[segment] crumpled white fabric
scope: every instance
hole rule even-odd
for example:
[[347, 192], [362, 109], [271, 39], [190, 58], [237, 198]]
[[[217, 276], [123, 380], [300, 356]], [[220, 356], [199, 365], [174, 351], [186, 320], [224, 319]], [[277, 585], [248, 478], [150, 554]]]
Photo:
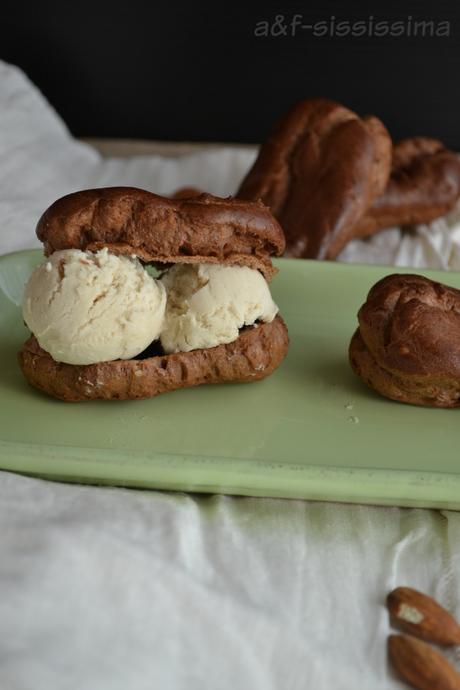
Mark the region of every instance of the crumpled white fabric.
[[[190, 495], [59, 484], [2, 472], [0, 476], [0, 688], [7, 690], [148, 690], [152, 688], [242, 690], [331, 690], [391, 690], [402, 686], [387, 667], [385, 644], [389, 628], [384, 603], [386, 593], [396, 585], [413, 585], [433, 595], [460, 616], [460, 515], [454, 512], [357, 506], [282, 500]], [[220, 195], [232, 193], [256, 154], [251, 148], [229, 148], [170, 159], [148, 156], [103, 160], [91, 147], [75, 141], [39, 92], [17, 68], [0, 62], [0, 253], [38, 245], [33, 231], [39, 215], [56, 197], [79, 188], [119, 184], [136, 185], [162, 193], [192, 183]], [[402, 237], [398, 229], [389, 230], [368, 241], [351, 243], [340, 257], [345, 260], [456, 268], [460, 265], [460, 210]]]
[[396, 585], [412, 585], [429, 592], [460, 615], [460, 515], [448, 512], [355, 506], [284, 500], [191, 495], [64, 485], [3, 473], [0, 484], [1, 557], [0, 562], [0, 675], [2, 688], [52, 690], [184, 688], [232, 690], [378, 689], [400, 688], [387, 669], [385, 645], [389, 629], [384, 602], [385, 594]]
[[355, 263], [371, 263], [398, 267], [433, 268], [444, 270], [460, 270], [460, 202], [448, 215], [433, 221], [428, 225], [419, 225], [402, 232], [400, 228], [389, 228], [366, 240], [353, 240], [344, 249], [339, 257], [340, 261]]

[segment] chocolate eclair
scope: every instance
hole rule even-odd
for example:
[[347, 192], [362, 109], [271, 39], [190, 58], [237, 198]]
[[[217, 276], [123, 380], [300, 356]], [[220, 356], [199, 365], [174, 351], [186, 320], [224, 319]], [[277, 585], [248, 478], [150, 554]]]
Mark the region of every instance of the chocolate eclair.
[[242, 182], [236, 196], [244, 200], [262, 200], [280, 222], [286, 235], [286, 256], [322, 259], [333, 259], [353, 227], [386, 187], [391, 167], [391, 139], [382, 122], [373, 116], [363, 118], [336, 102], [325, 99], [309, 99], [297, 103], [275, 126], [268, 138], [262, 145], [255, 163]]
[[415, 137], [398, 141], [393, 148], [391, 174], [385, 189], [353, 227], [349, 228], [348, 234], [344, 233], [336, 245], [337, 253], [351, 240], [371, 236], [383, 229], [394, 226], [402, 227], [411, 225], [428, 223], [452, 210], [460, 197], [460, 157], [446, 148], [439, 140], [423, 137]]
[[354, 371], [366, 384], [382, 395], [397, 401], [423, 406], [446, 407], [460, 407], [460, 291], [418, 275], [392, 274], [373, 285], [358, 315], [359, 326], [352, 338], [349, 349], [349, 360]]
[[[287, 329], [271, 297], [267, 281], [276, 273], [270, 256], [283, 254], [285, 241], [280, 225], [262, 203], [220, 198], [205, 194], [192, 199], [168, 199], [140, 189], [122, 187], [80, 191], [57, 200], [43, 215], [37, 224], [37, 235], [44, 244], [46, 260], [32, 275], [25, 292], [23, 314], [32, 334], [19, 352], [19, 363], [26, 378], [34, 387], [65, 401], [80, 401], [96, 399], [140, 399], [181, 388], [207, 383], [256, 381], [270, 375], [286, 356], [288, 345]], [[161, 268], [160, 278], [155, 279], [144, 269], [147, 263]]]
[[308, 99], [298, 103], [280, 119], [261, 148], [254, 164], [241, 183], [237, 195], [240, 199], [253, 200], [260, 199], [269, 206], [282, 225], [286, 236], [286, 256], [334, 260], [349, 241], [370, 236], [387, 227], [428, 223], [450, 211], [460, 198], [460, 157], [437, 140], [425, 137], [408, 138], [392, 145], [391, 138], [381, 121], [373, 116], [360, 117], [342, 105], [326, 99]]

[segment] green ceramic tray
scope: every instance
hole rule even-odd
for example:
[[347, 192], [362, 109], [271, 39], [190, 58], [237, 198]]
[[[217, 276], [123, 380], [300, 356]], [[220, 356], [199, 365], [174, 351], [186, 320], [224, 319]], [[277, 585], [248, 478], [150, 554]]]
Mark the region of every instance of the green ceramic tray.
[[[287, 359], [269, 379], [258, 383], [209, 386], [179, 391], [145, 401], [66, 404], [44, 396], [26, 385], [16, 363], [16, 351], [27, 335], [19, 308], [24, 282], [41, 256], [39, 250], [0, 256], [0, 468], [69, 481], [194, 491], [460, 509], [460, 410], [423, 409], [391, 402], [370, 391], [354, 376], [347, 362], [347, 345], [356, 325], [356, 313], [372, 283], [395, 269], [295, 260], [277, 261], [280, 271], [271, 288], [290, 330], [291, 346]], [[460, 275], [426, 271], [427, 275], [460, 287]]]

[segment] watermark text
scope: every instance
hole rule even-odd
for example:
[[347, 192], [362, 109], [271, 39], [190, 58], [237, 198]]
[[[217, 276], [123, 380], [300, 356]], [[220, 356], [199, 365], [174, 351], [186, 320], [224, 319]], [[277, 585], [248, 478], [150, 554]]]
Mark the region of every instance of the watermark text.
[[309, 34], [315, 38], [334, 38], [353, 37], [382, 38], [386, 37], [423, 38], [442, 38], [451, 36], [451, 26], [450, 21], [415, 18], [410, 15], [406, 17], [397, 19], [385, 19], [377, 18], [372, 15], [362, 19], [352, 19], [341, 18], [334, 15], [327, 18], [311, 22], [302, 14], [298, 13], [290, 15], [278, 14], [271, 19], [264, 19], [257, 22], [254, 29], [254, 35], [259, 38], [275, 37], [274, 38], [292, 37]]

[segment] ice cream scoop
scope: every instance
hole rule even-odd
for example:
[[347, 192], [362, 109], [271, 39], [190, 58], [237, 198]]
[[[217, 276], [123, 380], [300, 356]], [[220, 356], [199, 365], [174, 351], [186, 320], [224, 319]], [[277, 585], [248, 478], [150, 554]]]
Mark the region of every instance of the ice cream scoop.
[[55, 252], [43, 263], [36, 268], [26, 286], [23, 303], [23, 318], [42, 348], [52, 356], [55, 361], [81, 365], [120, 359], [131, 359], [140, 353], [153, 341], [158, 338], [163, 324], [166, 300], [166, 291], [162, 283], [153, 279], [145, 270], [139, 261], [126, 256], [118, 256], [104, 249], [95, 253], [76, 249], [70, 249]]
[[252, 325], [257, 321], [270, 322], [276, 317], [278, 309], [271, 296], [268, 284], [260, 272], [245, 266], [228, 266], [212, 264], [176, 264], [167, 271], [161, 279], [168, 293], [164, 324], [161, 334], [161, 343], [166, 353], [186, 352], [202, 348], [209, 348], [232, 342], [238, 338], [240, 328]]

